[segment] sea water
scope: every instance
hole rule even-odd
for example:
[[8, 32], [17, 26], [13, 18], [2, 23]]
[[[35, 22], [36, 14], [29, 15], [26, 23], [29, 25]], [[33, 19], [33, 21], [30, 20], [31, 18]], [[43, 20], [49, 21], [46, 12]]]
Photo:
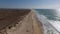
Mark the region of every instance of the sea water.
[[59, 13], [60, 14], [58, 10], [54, 9], [34, 9], [41, 15], [45, 15], [44, 16], [48, 18], [46, 19], [53, 20], [60, 20], [60, 15], [57, 14]]
[[[52, 25], [53, 25], [53, 23], [57, 23], [60, 22], [60, 9], [35, 9], [36, 12], [37, 12], [37, 18], [38, 18], [38, 20], [42, 21], [43, 27], [44, 27], [44, 34], [59, 34], [59, 32], [58, 31], [56, 31], [56, 29], [52, 28], [52, 26], [50, 26], [50, 24], [48, 23], [48, 21], [52, 22]], [[57, 21], [59, 21], [57, 22]], [[57, 25], [59, 25], [57, 24]], [[53, 22], [54, 21], [54, 22]], [[53, 27], [54, 27], [54, 26]]]

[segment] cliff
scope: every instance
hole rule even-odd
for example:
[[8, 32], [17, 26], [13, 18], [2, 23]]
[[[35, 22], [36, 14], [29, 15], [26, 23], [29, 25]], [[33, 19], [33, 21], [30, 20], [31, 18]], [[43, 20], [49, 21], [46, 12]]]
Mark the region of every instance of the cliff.
[[[0, 26], [1, 27], [0, 30], [1, 30], [1, 34], [3, 33], [3, 34], [43, 34], [43, 31], [42, 31], [43, 30], [40, 22], [36, 19], [36, 16], [35, 13], [32, 10], [18, 10], [16, 11], [16, 10], [15, 11], [14, 10], [9, 12], [7, 11], [5, 12], [3, 11], [3, 12], [0, 12], [1, 15], [3, 15], [0, 20], [1, 20], [0, 23], [2, 23]], [[4, 15], [3, 14], [4, 14]], [[3, 25], [2, 24], [3, 24]], [[1, 26], [2, 26], [2, 27]]]

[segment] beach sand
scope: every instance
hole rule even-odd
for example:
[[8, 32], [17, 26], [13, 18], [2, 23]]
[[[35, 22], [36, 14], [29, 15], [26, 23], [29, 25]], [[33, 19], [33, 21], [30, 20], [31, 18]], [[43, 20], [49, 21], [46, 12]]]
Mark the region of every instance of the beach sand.
[[[21, 14], [18, 12], [20, 15], [23, 14], [22, 17], [24, 18], [21, 20], [18, 18], [17, 22], [18, 24], [12, 24], [12, 27], [10, 29], [8, 28], [9, 26], [6, 27], [6, 28], [5, 28], [1, 31], [3, 34], [43, 34], [43, 29], [42, 26], [41, 26], [42, 24], [40, 24], [40, 22], [36, 19], [36, 16], [35, 13], [29, 10], [31, 12], [28, 12], [28, 13], [27, 12], [21, 13]], [[15, 21], [15, 18], [13, 17], [14, 18], [14, 23], [15, 23], [16, 21]], [[25, 17], [23, 17], [23, 15], [25, 15]], [[26, 11], [26, 10], [23, 10]], [[11, 15], [14, 16], [12, 15], [13, 13]], [[11, 24], [10, 25], [11, 26]], [[9, 12], [10, 13], [10, 12]], [[25, 14], [24, 13], [25, 13]], [[26, 13], [27, 13], [27, 14]], [[26, 14], [26, 15], [25, 14]], [[14, 26], [15, 25], [15, 26]]]

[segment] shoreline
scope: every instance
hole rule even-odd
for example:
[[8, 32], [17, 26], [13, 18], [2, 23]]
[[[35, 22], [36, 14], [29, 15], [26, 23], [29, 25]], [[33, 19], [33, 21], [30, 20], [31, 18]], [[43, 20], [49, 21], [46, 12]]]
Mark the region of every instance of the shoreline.
[[[25, 16], [23, 20], [22, 18], [22, 21], [18, 19], [20, 21], [16, 23], [18, 23], [16, 27], [15, 26], [14, 27], [12, 23], [13, 28], [12, 26], [11, 29], [9, 29], [7, 28], [9, 27], [5, 28], [6, 29], [0, 32], [4, 33], [5, 30], [5, 34], [6, 33], [11, 34], [43, 34], [41, 23], [41, 22], [38, 21], [36, 17], [35, 12], [33, 12], [32, 10], [27, 14]], [[23, 14], [22, 12], [21, 14]], [[24, 9], [24, 11], [25, 11], [25, 10]], [[17, 12], [17, 14], [18, 14], [18, 13]], [[15, 20], [14, 19], [14, 21], [15, 21]], [[16, 25], [16, 24], [15, 23], [15, 25]], [[12, 25], [10, 25], [10, 26], [11, 26]]]

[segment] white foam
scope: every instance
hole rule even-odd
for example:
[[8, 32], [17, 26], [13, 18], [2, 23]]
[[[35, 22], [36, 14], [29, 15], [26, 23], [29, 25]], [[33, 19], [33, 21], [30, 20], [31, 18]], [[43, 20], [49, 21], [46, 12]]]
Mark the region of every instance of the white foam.
[[48, 20], [51, 25], [52, 23], [52, 26], [56, 29], [58, 29], [56, 30], [60, 32], [60, 21], [54, 21]]
[[[57, 30], [56, 34], [57, 33], [58, 34], [59, 31], [60, 33], [60, 21], [48, 20], [47, 17], [46, 17], [43, 15], [38, 14], [36, 15], [38, 19], [38, 21], [39, 19], [41, 23], [42, 22], [44, 30], [45, 29], [44, 34], [47, 34], [47, 29], [46, 28], [51, 29], [52, 28], [55, 32]], [[51, 27], [51, 25], [52, 25], [52, 26]], [[53, 27], [54, 27], [54, 28], [53, 29]]]

